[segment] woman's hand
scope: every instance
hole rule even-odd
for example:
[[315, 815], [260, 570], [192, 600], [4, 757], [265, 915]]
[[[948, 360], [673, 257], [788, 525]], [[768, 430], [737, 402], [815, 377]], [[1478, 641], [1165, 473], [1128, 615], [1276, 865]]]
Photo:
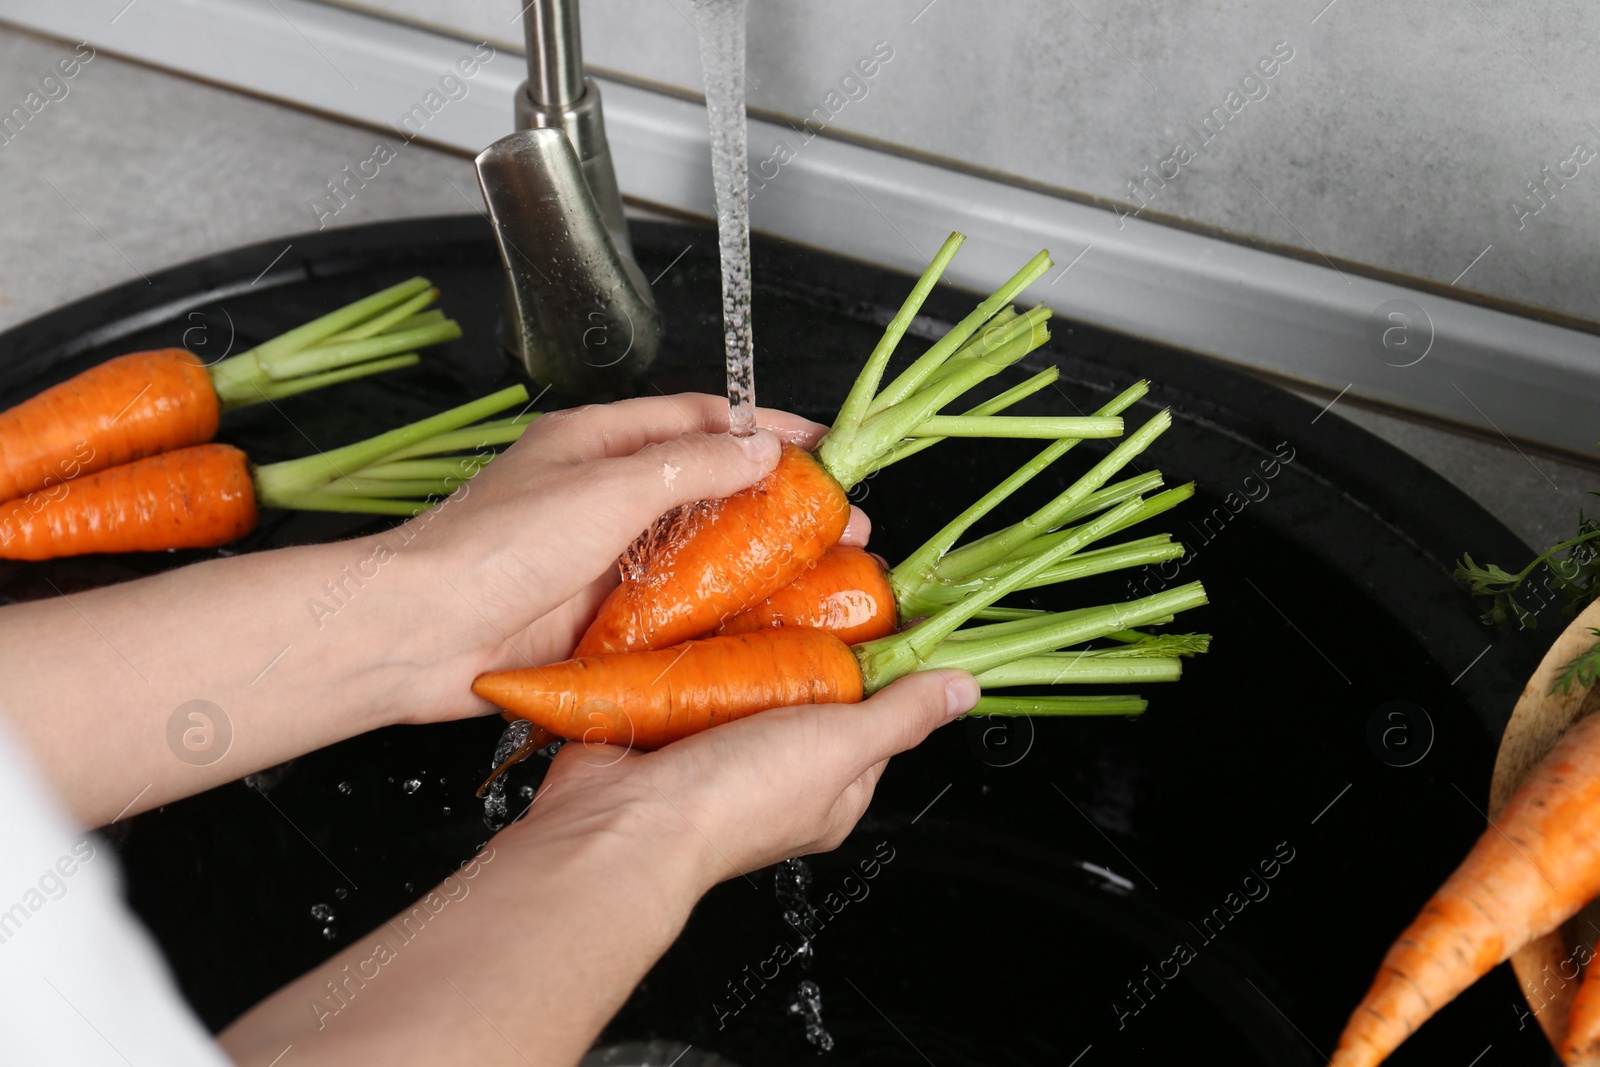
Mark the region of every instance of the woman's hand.
[[[617, 575], [617, 557], [658, 517], [680, 504], [729, 496], [756, 482], [776, 466], [780, 438], [810, 448], [827, 428], [784, 412], [759, 411], [764, 430], [742, 440], [726, 435], [727, 402], [704, 394], [638, 399], [553, 413], [535, 421], [520, 441], [432, 513], [426, 513], [386, 537], [407, 544], [397, 552], [406, 577], [396, 585], [428, 617], [415, 648], [401, 654], [403, 661], [432, 661], [404, 682], [405, 721], [426, 722], [486, 713], [491, 706], [470, 694], [470, 681], [484, 671], [537, 665], [568, 657]], [[869, 530], [864, 515], [854, 510], [845, 543], [864, 544]]]
[[935, 729], [973, 709], [979, 696], [978, 684], [964, 671], [931, 671], [909, 675], [860, 704], [803, 706], [767, 711], [699, 733], [648, 754], [607, 745], [569, 742], [558, 754], [530, 810], [529, 819], [548, 830], [565, 825], [586, 827], [609, 817], [641, 842], [677, 841], [701, 855], [696, 897], [711, 885], [792, 856], [832, 850], [842, 842], [865, 811], [889, 758], [918, 744]]

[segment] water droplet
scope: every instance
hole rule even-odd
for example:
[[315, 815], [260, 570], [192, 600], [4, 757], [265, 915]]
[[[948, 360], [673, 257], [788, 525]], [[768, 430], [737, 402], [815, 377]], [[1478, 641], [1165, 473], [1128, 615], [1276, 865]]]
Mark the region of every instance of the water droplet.
[[447, 778], [443, 777], [439, 777], [439, 783], [442, 787], [447, 784]]
[[442, 810], [443, 810], [443, 814], [447, 816], [450, 815], [452, 810], [450, 806], [444, 806]]
[[322, 936], [329, 941], [334, 940], [337, 936], [336, 929], [331, 925], [323, 927]]
[[523, 799], [531, 799], [535, 793], [535, 788], [531, 784], [520, 787], [519, 794]]
[[353, 787], [351, 783], [347, 781], [338, 783], [337, 790], [344, 795], [350, 795], [353, 791]]
[[348, 894], [347, 890], [343, 887], [339, 887], [334, 890], [335, 898], [342, 900], [346, 898]]
[[330, 922], [336, 917], [333, 908], [329, 905], [325, 903], [318, 903], [311, 906], [310, 913], [313, 918], [320, 922], [326, 923]]
[[408, 794], [413, 794], [421, 788], [422, 783], [420, 779], [412, 778], [402, 784], [402, 790]]
[[414, 883], [407, 881], [409, 882], [404, 883], [404, 890], [408, 895], [415, 891]]
[[835, 1045], [831, 1034], [822, 1026], [822, 1000], [819, 985], [808, 979], [800, 982], [793, 1001], [788, 1005], [788, 1014], [800, 1016], [803, 1022], [806, 1040], [821, 1051], [831, 1051]]

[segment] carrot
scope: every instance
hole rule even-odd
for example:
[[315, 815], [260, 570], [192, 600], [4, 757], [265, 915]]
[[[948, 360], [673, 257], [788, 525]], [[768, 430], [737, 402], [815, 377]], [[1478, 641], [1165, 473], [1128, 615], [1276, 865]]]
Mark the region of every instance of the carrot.
[[[1174, 677], [1180, 668], [1176, 656], [1106, 655], [1123, 651], [1083, 649], [1063, 661], [1052, 656], [1065, 647], [1124, 634], [1129, 628], [1167, 620], [1176, 612], [1205, 603], [1204, 589], [1196, 582], [1134, 601], [960, 630], [974, 616], [1127, 518], [1140, 506], [1129, 500], [1046, 549], [1016, 569], [903, 633], [851, 645], [824, 631], [798, 626], [694, 639], [673, 648], [583, 656], [559, 664], [482, 674], [473, 683], [474, 693], [558, 736], [651, 748], [768, 708], [804, 703], [855, 702], [917, 669], [947, 667], [971, 670], [985, 689], [1074, 681], [1079, 673], [1101, 682]], [[978, 714], [1137, 714], [1145, 705], [1136, 697], [984, 697]]]
[[731, 617], [717, 630], [718, 635], [740, 634], [765, 629], [800, 627], [826, 631], [847, 644], [884, 637], [898, 630], [899, 616], [885, 566], [873, 554], [853, 546], [834, 545], [817, 563], [760, 603]]
[[131, 353], [110, 359], [0, 413], [0, 500], [16, 499], [67, 480], [171, 450], [207, 442], [216, 434], [221, 411], [417, 363], [409, 350], [460, 335], [459, 326], [433, 313], [420, 313], [439, 293], [420, 277], [376, 294], [251, 350], [207, 366], [188, 351], [173, 348]]
[[1332, 1061], [1333, 1067], [1374, 1067], [1440, 1008], [1522, 946], [1556, 928], [1600, 892], [1600, 716], [1590, 716], [1571, 728], [1513, 795], [1500, 816], [1388, 952], [1372, 986], [1348, 1022]]
[[1586, 966], [1580, 986], [1570, 1006], [1567, 1039], [1562, 1053], [1565, 1063], [1578, 1063], [1593, 1055], [1600, 1042], [1600, 967], [1594, 966], [1592, 953], [1591, 962]]
[[[254, 530], [262, 507], [410, 515], [430, 506], [424, 497], [444, 495], [490, 460], [490, 454], [425, 460], [394, 458], [483, 447], [514, 440], [528, 423], [526, 415], [464, 429], [481, 418], [527, 399], [526, 389], [518, 386], [396, 431], [312, 457], [252, 468], [243, 452], [229, 445], [207, 444], [182, 448], [85, 475], [0, 505], [0, 559], [37, 560], [85, 554], [211, 547], [232, 541]], [[392, 477], [401, 465], [419, 477]], [[419, 463], [437, 464], [418, 471]]]
[[732, 614], [761, 602], [820, 558], [841, 536], [847, 515], [846, 493], [867, 476], [950, 436], [1067, 437], [1113, 437], [1122, 433], [1121, 419], [1111, 416], [1085, 418], [1003, 417], [994, 413], [1051, 384], [1055, 372], [1045, 372], [959, 416], [939, 416], [943, 408], [1047, 341], [1050, 310], [1039, 306], [1019, 315], [1006, 305], [1051, 266], [1043, 251], [880, 391], [879, 387], [892, 353], [964, 237], [952, 234], [885, 331], [812, 459], [789, 448], [777, 471], [757, 485], [726, 500], [670, 516], [646, 536], [623, 569], [622, 582], [605, 601], [578, 649], [580, 655], [666, 647], [713, 630]]

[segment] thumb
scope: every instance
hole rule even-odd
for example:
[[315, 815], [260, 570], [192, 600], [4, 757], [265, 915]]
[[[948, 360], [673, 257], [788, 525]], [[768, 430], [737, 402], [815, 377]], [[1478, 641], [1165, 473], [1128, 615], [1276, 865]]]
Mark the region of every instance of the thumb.
[[776, 436], [762, 428], [749, 436], [737, 437], [724, 433], [690, 433], [645, 447], [629, 456], [604, 461], [625, 487], [624, 501], [632, 513], [632, 529], [641, 529], [672, 508], [695, 501], [725, 498], [751, 486], [776, 468], [782, 448]]
[[849, 739], [856, 754], [859, 771], [918, 745], [935, 729], [970, 711], [976, 704], [980, 694], [977, 682], [968, 672], [956, 670], [934, 670], [914, 673], [895, 682], [850, 711], [857, 732]]

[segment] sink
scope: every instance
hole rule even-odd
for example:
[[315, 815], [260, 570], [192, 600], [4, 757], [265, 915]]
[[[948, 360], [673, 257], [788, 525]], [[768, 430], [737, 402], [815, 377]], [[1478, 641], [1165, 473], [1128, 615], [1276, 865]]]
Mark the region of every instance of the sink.
[[[800, 980], [815, 982], [835, 1064], [1173, 1063], [1196, 1055], [1240, 1065], [1321, 1064], [1388, 944], [1476, 838], [1498, 734], [1549, 635], [1489, 633], [1448, 573], [1460, 552], [1511, 562], [1527, 550], [1476, 504], [1406, 455], [1279, 389], [1189, 353], [1057, 319], [1054, 341], [1023, 366], [1059, 365], [1063, 380], [1024, 411], [1085, 413], [1139, 376], [1155, 386], [1134, 418], [1170, 405], [1175, 426], [1146, 456], [1176, 483], [1195, 478], [1201, 491], [1162, 525], [1195, 550], [1178, 575], [1135, 574], [1141, 592], [1199, 576], [1214, 602], [1184, 621], [1217, 637], [1179, 685], [1144, 689], [1152, 704], [1141, 720], [956, 723], [893, 764], [861, 826], [837, 853], [811, 859], [812, 955], [779, 963], [801, 938], [782, 918], [771, 869], [718, 886], [601, 1038], [611, 1048], [693, 1047], [711, 1063], [785, 1066], [819, 1059], [791, 1005]], [[495, 719], [378, 731], [164, 808], [105, 830], [125, 865], [130, 903], [156, 933], [190, 1002], [213, 1029], [414, 901], [490, 836], [474, 797], [502, 723]], [[79, 302], [0, 335], [0, 402], [8, 404], [120, 350], [183, 344], [214, 359], [402, 277], [425, 272], [467, 334], [416, 368], [229, 415], [223, 437], [264, 463], [354, 439], [520, 380], [492, 339], [504, 287], [486, 222], [467, 216], [402, 221], [303, 236], [255, 283], [286, 241], [227, 252]], [[904, 275], [760, 237], [754, 248], [760, 398], [825, 421], [912, 281]], [[709, 229], [653, 221], [635, 226], [634, 245], [661, 307], [667, 339], [642, 391], [721, 390], [716, 243]], [[874, 548], [895, 560], [1033, 450], [1027, 443], [952, 441], [865, 482], [854, 494], [874, 518]], [[1536, 1026], [1519, 1026], [1515, 981], [1500, 967], [1403, 1047], [1392, 1064], [1469, 1063], [1492, 1044], [1495, 1063], [1550, 1063]], [[130, 579], [209, 555], [181, 552], [0, 565], [0, 595], [15, 601]], [[234, 552], [357, 534], [377, 526], [363, 517], [273, 513]], [[937, 291], [905, 347], [914, 350], [971, 308], [973, 294]], [[1105, 448], [1089, 442], [1030, 488], [1050, 495]], [[1075, 583], [1072, 603], [1128, 598], [1128, 574]], [[536, 758], [512, 771], [511, 797], [535, 786], [544, 764]], [[546, 396], [545, 408], [583, 399]], [[1059, 591], [1035, 603], [1067, 605]]]

